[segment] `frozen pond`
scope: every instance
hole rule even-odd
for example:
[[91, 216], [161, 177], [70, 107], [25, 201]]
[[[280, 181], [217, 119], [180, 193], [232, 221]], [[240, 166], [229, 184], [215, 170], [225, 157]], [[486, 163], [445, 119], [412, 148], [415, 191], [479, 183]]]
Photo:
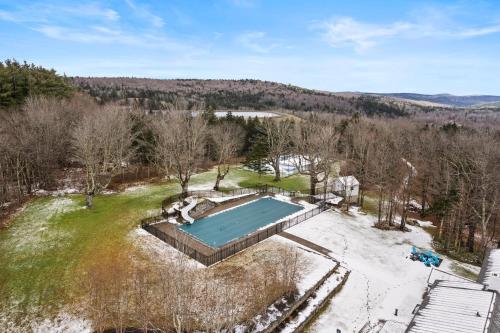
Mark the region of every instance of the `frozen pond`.
[[[235, 116], [247, 118], [252, 118], [256, 117], [261, 118], [273, 117], [280, 116], [277, 114], [272, 112], [262, 111], [231, 111], [232, 115]], [[215, 111], [215, 115], [220, 118], [226, 116], [228, 112], [229, 111]]]
[[[229, 110], [231, 111], [216, 111], [214, 112], [215, 116], [219, 118], [226, 117], [227, 113], [231, 112], [233, 116], [238, 117], [243, 117], [247, 119], [256, 117], [261, 118], [265, 118], [282, 116], [280, 114], [268, 111], [235, 111]], [[193, 116], [194, 115], [198, 112], [193, 112]]]

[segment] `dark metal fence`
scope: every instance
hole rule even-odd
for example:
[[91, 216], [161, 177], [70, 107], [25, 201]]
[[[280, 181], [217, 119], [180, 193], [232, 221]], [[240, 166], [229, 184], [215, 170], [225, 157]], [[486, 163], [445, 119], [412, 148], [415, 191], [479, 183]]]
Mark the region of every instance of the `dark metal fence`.
[[171, 246], [187, 255], [192, 258], [205, 265], [208, 266], [207, 256], [203, 254], [191, 247], [181, 240], [171, 236], [155, 227], [155, 225], [151, 224], [143, 223], [142, 228], [144, 229]]
[[143, 220], [141, 224], [143, 228], [158, 238], [206, 266], [210, 266], [235, 254], [261, 241], [281, 232], [325, 211], [328, 207], [323, 202], [319, 202], [317, 207], [292, 218], [282, 221], [262, 230], [257, 231], [243, 238], [227, 244], [220, 248], [216, 249], [214, 253], [206, 255], [194, 249], [181, 240], [169, 235], [155, 227], [154, 223], [162, 220], [162, 216], [148, 218]]

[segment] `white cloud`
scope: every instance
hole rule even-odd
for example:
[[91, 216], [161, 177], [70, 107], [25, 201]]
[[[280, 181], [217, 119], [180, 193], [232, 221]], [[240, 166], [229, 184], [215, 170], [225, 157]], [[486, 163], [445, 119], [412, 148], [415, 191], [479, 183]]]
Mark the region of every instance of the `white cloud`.
[[103, 26], [93, 26], [89, 28], [82, 29], [53, 25], [43, 25], [33, 29], [50, 38], [67, 41], [82, 43], [119, 44], [137, 46], [152, 49], [159, 49], [178, 52], [197, 53], [203, 52], [201, 48], [196, 48], [188, 43], [180, 42], [162, 35], [146, 34], [140, 34], [119, 29], [114, 29]]
[[471, 28], [467, 28], [452, 26], [443, 26], [443, 20], [438, 21], [428, 18], [424, 18], [418, 22], [411, 22], [403, 21], [386, 24], [374, 24], [357, 21], [351, 17], [342, 17], [316, 23], [312, 27], [322, 31], [322, 36], [327, 43], [333, 47], [353, 47], [356, 51], [360, 53], [375, 46], [380, 43], [391, 38], [404, 38], [408, 39], [423, 38], [471, 38], [500, 33], [500, 25], [493, 25]]
[[280, 44], [268, 41], [266, 33], [261, 31], [254, 31], [252, 32], [248, 32], [241, 34], [237, 36], [236, 41], [242, 46], [255, 52], [260, 53], [267, 53], [278, 46]]
[[84, 4], [73, 6], [58, 7], [54, 7], [52, 11], [56, 13], [59, 11], [72, 14], [76, 16], [81, 16], [94, 17], [101, 18], [108, 21], [118, 21], [120, 17], [118, 13], [114, 10], [110, 8], [104, 7], [100, 5], [95, 3], [89, 4]]
[[131, 0], [125, 0], [127, 4], [134, 12], [134, 14], [146, 20], [153, 26], [157, 28], [162, 28], [165, 24], [164, 20], [159, 16], [155, 14], [152, 13], [147, 7], [138, 5], [134, 2]]
[[[180, 41], [169, 37], [156, 29], [144, 29], [143, 25], [127, 25], [121, 22], [119, 13], [112, 8], [93, 2], [86, 2], [72, 6], [64, 5], [54, 5], [41, 2], [36, 2], [28, 6], [25, 6], [10, 10], [0, 10], [0, 20], [8, 21], [23, 25], [48, 37], [54, 39], [82, 43], [118, 44], [139, 46], [152, 49], [160, 49], [172, 51], [189, 52], [196, 48], [188, 41]], [[126, 0], [134, 15], [148, 22], [148, 26], [159, 28], [164, 25], [163, 19], [153, 14], [146, 8], [135, 3], [131, 0]]]
[[100, 43], [104, 43], [117, 42], [125, 44], [134, 44], [139, 41], [135, 38], [124, 35], [119, 31], [110, 29], [105, 27], [94, 27], [89, 30], [81, 30], [75, 29], [54, 25], [43, 25], [34, 29], [48, 37], [55, 39], [77, 42], [87, 43], [91, 43], [95, 42]]
[[9, 21], [19, 23], [32, 23], [47, 22], [51, 20], [55, 20], [71, 18], [82, 18], [82, 17], [94, 19], [98, 19], [110, 22], [118, 21], [120, 17], [118, 13], [112, 9], [95, 3], [87, 4], [81, 4], [72, 6], [54, 5], [43, 3], [35, 3], [30, 6], [24, 6], [17, 10], [11, 11], [0, 10], [0, 20]]
[[467, 29], [462, 31], [457, 32], [457, 36], [466, 38], [469, 37], [476, 37], [483, 36], [496, 33], [500, 33], [500, 25], [497, 25], [493, 26], [478, 28]]
[[323, 29], [323, 36], [325, 39], [331, 46], [336, 47], [353, 45], [356, 50], [360, 52], [374, 46], [381, 38], [394, 36], [410, 29], [412, 25], [402, 22], [397, 22], [387, 26], [363, 23], [356, 21], [352, 18], [348, 17], [342, 17], [332, 21], [320, 23], [317, 27]]
[[0, 10], [0, 20], [7, 21], [16, 22], [18, 21], [15, 15], [12, 13], [6, 11]]

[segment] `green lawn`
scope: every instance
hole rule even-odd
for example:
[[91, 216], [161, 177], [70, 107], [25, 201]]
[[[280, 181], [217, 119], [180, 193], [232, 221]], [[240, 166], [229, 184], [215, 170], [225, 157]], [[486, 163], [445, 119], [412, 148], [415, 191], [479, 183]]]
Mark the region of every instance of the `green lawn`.
[[239, 179], [238, 185], [242, 187], [253, 187], [263, 185], [268, 185], [280, 187], [285, 189], [289, 191], [298, 191], [307, 192], [309, 188], [309, 181], [308, 176], [299, 175], [295, 175], [283, 178], [278, 182], [273, 181], [275, 175], [259, 175], [258, 173], [243, 169], [234, 169], [231, 176], [232, 177]]
[[84, 196], [74, 195], [62, 197], [46, 197], [37, 199], [28, 204], [23, 211], [16, 216], [8, 228], [0, 231], [0, 280], [3, 285], [0, 292], [0, 296], [3, 303], [17, 304], [17, 311], [23, 312], [34, 307], [46, 313], [58, 310], [60, 305], [69, 302], [78, 289], [80, 268], [88, 261], [99, 259], [92, 255], [100, 248], [130, 246], [126, 235], [139, 223], [140, 218], [147, 216], [153, 208], [157, 214], [161, 200], [168, 194], [174, 193], [178, 187], [175, 183], [174, 184], [149, 185], [143, 189], [116, 194], [97, 196], [95, 200], [95, 207], [90, 210], [84, 208]]
[[[99, 259], [101, 253], [105, 253], [108, 248], [125, 248], [131, 246], [129, 235], [131, 230], [137, 227], [141, 218], [154, 214], [158, 215], [161, 202], [164, 197], [180, 191], [180, 187], [175, 182], [146, 185], [131, 191], [108, 195], [95, 196], [93, 209], [84, 209], [84, 197], [80, 195], [69, 195], [61, 197], [44, 197], [33, 200], [16, 216], [7, 228], [0, 230], [0, 307], [14, 308], [21, 318], [25, 313], [34, 309], [45, 315], [54, 314], [65, 304], [70, 304], [78, 293], [81, 273], [89, 263]], [[271, 175], [260, 176], [252, 171], [234, 168], [220, 186], [228, 188], [239, 186], [248, 187], [266, 184], [279, 186], [289, 190], [307, 190], [307, 177], [297, 176], [286, 178], [279, 182], [273, 182]], [[190, 185], [194, 188], [198, 186], [210, 187], [215, 180], [215, 171], [211, 170], [194, 176]]]
[[365, 192], [364, 200], [362, 210], [366, 213], [377, 216], [378, 214], [378, 197], [376, 193], [370, 191], [366, 191], [368, 192]]
[[[268, 185], [280, 187], [290, 191], [298, 191], [307, 192], [309, 188], [309, 180], [308, 176], [300, 175], [294, 175], [289, 177], [283, 178], [278, 182], [273, 181], [274, 175], [269, 174], [261, 175], [255, 172], [239, 167], [234, 167], [221, 183], [220, 186], [224, 189], [229, 189], [237, 187], [257, 187], [263, 185]], [[198, 174], [192, 177], [190, 184], [190, 188], [196, 189], [199, 184], [211, 185], [206, 188], [211, 188], [215, 182], [216, 176], [216, 170], [212, 168], [212, 170]]]

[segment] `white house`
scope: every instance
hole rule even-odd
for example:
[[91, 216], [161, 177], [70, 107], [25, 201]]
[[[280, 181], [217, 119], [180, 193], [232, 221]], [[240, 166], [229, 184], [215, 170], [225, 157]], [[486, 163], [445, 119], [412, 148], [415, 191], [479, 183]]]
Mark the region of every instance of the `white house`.
[[352, 175], [348, 176], [338, 177], [332, 181], [333, 192], [344, 197], [344, 198], [350, 202], [356, 202], [359, 194], [359, 188], [360, 182], [353, 176]]

